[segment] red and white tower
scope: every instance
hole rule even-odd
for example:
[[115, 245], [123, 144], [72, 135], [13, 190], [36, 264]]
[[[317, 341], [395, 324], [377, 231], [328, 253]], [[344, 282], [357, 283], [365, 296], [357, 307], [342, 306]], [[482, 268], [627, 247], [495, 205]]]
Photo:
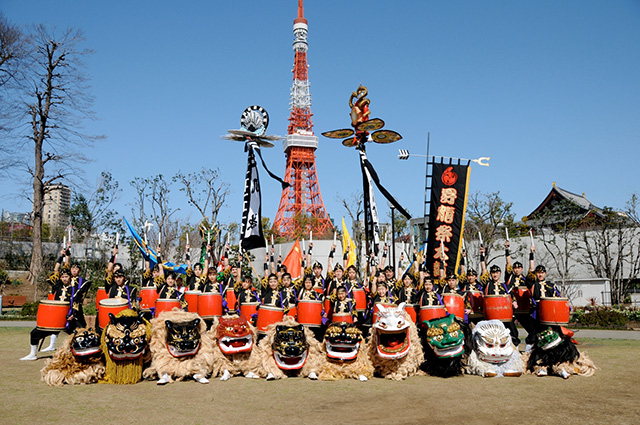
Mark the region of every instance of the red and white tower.
[[282, 236], [290, 239], [307, 235], [311, 231], [319, 237], [329, 232], [333, 227], [324, 206], [320, 191], [315, 162], [315, 151], [318, 145], [318, 139], [313, 132], [311, 118], [311, 100], [308, 77], [307, 52], [307, 21], [304, 17], [303, 0], [298, 0], [298, 16], [294, 21], [294, 37], [293, 48], [295, 55], [293, 74], [293, 82], [290, 98], [291, 111], [286, 139], [283, 143], [283, 148], [286, 155], [286, 168], [284, 180], [291, 185], [283, 190], [273, 229]]

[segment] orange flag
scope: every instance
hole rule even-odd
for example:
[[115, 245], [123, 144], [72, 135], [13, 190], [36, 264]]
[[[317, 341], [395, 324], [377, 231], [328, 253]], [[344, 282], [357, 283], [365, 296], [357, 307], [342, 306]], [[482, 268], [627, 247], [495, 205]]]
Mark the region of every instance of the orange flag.
[[287, 273], [291, 274], [292, 279], [296, 279], [301, 277], [302, 269], [302, 254], [299, 242], [298, 238], [292, 248], [288, 254], [282, 264], [287, 267]]

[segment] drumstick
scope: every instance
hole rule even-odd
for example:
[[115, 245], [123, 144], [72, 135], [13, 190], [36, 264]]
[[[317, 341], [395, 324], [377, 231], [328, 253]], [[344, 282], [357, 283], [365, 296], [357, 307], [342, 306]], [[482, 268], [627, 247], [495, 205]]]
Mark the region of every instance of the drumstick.
[[118, 247], [119, 239], [119, 232], [117, 232], [116, 235], [116, 240], [115, 245], [116, 249]]
[[532, 229], [529, 229], [531, 245], [531, 247], [535, 247], [534, 243], [533, 232], [532, 234]]
[[509, 235], [508, 228], [505, 227], [506, 236], [506, 240], [509, 241]]
[[479, 239], [480, 243], [480, 246], [483, 247], [483, 241], [482, 236], [480, 232], [478, 232]]

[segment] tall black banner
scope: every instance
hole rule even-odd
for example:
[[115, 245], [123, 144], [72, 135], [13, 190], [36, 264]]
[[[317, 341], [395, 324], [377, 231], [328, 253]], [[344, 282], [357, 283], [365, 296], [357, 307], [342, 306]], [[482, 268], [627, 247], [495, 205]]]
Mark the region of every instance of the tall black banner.
[[438, 276], [443, 260], [447, 264], [446, 273], [451, 274], [457, 272], [459, 265], [460, 252], [466, 209], [470, 169], [469, 165], [460, 165], [437, 163], [433, 163], [432, 172], [430, 206], [426, 263], [429, 271]]
[[261, 247], [266, 247], [266, 243], [264, 237], [262, 229], [260, 184], [257, 166], [254, 151], [255, 144], [247, 143], [248, 157], [248, 164], [245, 182], [242, 223], [241, 228], [241, 248], [246, 251]]

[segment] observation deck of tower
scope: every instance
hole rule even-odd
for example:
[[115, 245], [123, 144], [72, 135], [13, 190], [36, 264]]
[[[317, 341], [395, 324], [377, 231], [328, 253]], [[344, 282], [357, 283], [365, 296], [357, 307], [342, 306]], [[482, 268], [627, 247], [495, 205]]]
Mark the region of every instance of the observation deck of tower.
[[286, 167], [284, 180], [291, 185], [283, 191], [278, 210], [273, 225], [273, 230], [281, 236], [290, 239], [307, 236], [311, 231], [320, 238], [334, 228], [325, 208], [320, 191], [315, 162], [315, 151], [318, 145], [318, 138], [314, 135], [312, 122], [310, 86], [308, 78], [307, 52], [308, 48], [307, 39], [308, 26], [304, 15], [303, 0], [298, 0], [298, 12], [293, 27], [294, 37], [293, 48], [295, 55], [293, 73], [293, 83], [290, 96], [290, 112], [288, 131], [283, 147], [286, 157]]

